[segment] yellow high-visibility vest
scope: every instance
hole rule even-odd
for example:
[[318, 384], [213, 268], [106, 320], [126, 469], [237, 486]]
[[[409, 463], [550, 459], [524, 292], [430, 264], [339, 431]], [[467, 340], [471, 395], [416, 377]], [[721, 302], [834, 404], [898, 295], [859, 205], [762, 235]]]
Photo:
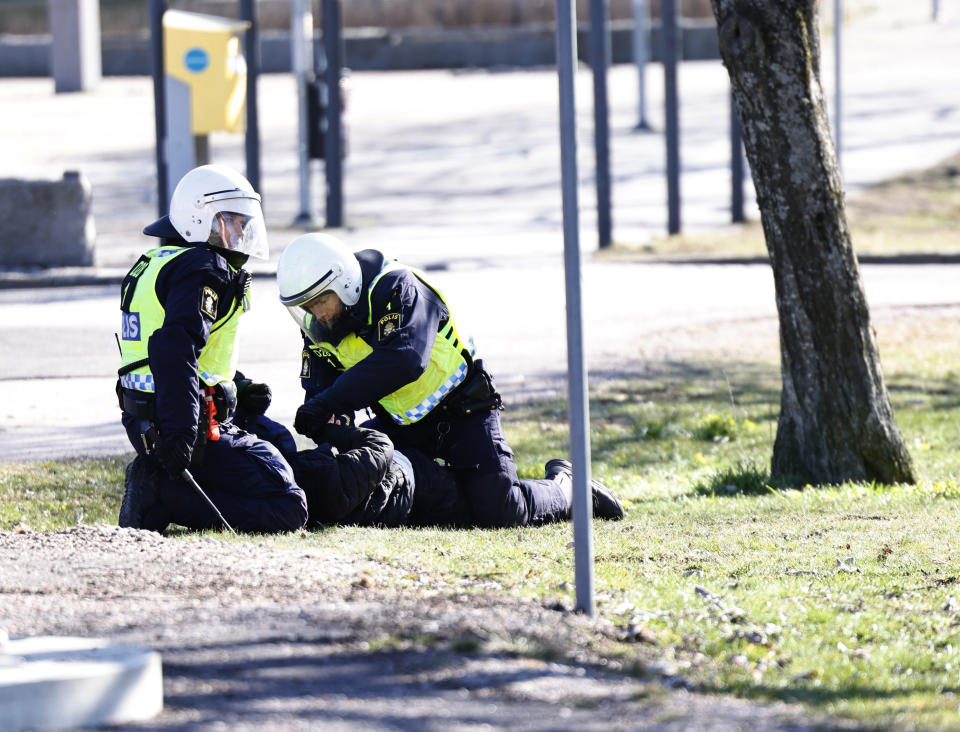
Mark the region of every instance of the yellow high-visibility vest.
[[[188, 247], [164, 246], [147, 251], [131, 269], [124, 281], [121, 297], [122, 310], [120, 383], [123, 387], [144, 392], [155, 392], [155, 385], [148, 358], [148, 344], [150, 336], [164, 324], [165, 311], [156, 294], [156, 280], [163, 267], [188, 249]], [[225, 314], [212, 324], [209, 337], [198, 358], [198, 376], [203, 383], [210, 386], [232, 379], [236, 370], [237, 355], [236, 340], [239, 317], [244, 311], [241, 300], [234, 297]]]
[[[427, 367], [418, 379], [381, 398], [379, 402], [397, 424], [408, 425], [419, 421], [433, 410], [441, 401], [448, 394], [466, 378], [470, 365], [475, 355], [472, 339], [466, 344], [459, 337], [450, 308], [442, 293], [427, 282], [422, 273], [393, 261], [385, 263], [380, 271], [367, 288], [368, 314], [367, 325], [372, 326], [371, 298], [374, 288], [385, 274], [398, 270], [409, 270], [425, 285], [438, 295], [448, 310], [449, 318], [435, 338]], [[309, 347], [322, 358], [332, 358], [345, 370], [351, 368], [372, 353], [372, 347], [356, 334], [351, 333], [337, 344], [322, 342]]]

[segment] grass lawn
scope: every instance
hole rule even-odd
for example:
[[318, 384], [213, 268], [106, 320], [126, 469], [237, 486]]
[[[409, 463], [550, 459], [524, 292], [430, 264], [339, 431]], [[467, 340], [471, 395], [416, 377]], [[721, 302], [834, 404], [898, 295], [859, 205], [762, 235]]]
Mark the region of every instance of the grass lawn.
[[[626, 501], [624, 522], [594, 522], [595, 582], [598, 614], [611, 624], [598, 636], [595, 651], [612, 667], [642, 674], [655, 658], [659, 672], [680, 674], [701, 690], [805, 703], [819, 710], [895, 728], [960, 728], [960, 550], [956, 541], [960, 513], [960, 349], [955, 338], [958, 308], [946, 308], [915, 318], [874, 320], [887, 382], [901, 430], [916, 463], [919, 481], [916, 486], [848, 485], [791, 489], [771, 484], [767, 470], [776, 428], [780, 387], [775, 337], [733, 357], [694, 352], [669, 363], [650, 363], [645, 376], [597, 385], [591, 397], [593, 471]], [[502, 593], [573, 607], [572, 528], [566, 524], [498, 531], [381, 530], [346, 527], [267, 539], [280, 546], [321, 547], [402, 568], [377, 581], [406, 591]], [[120, 499], [124, 459], [0, 465], [0, 530], [52, 530], [81, 523], [114, 522]], [[503, 414], [522, 477], [540, 477], [545, 459], [567, 453], [566, 405], [558, 401], [516, 406]], [[916, 230], [916, 250], [937, 249], [947, 238], [926, 239], [917, 212], [882, 202], [882, 188], [859, 224], [865, 230], [891, 210], [894, 224], [876, 224], [877, 231]], [[909, 187], [914, 202], [937, 198], [936, 211], [949, 211], [960, 199], [954, 176], [946, 163], [935, 177], [918, 174]], [[888, 198], [900, 202], [907, 194], [892, 181]], [[514, 650], [540, 654], [517, 639]]]

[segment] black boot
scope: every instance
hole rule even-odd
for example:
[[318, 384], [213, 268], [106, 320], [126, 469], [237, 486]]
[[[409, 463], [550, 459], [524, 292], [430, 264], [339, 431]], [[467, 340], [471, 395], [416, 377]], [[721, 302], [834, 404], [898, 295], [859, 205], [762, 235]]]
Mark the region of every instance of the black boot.
[[118, 519], [119, 526], [129, 528], [146, 529], [161, 532], [166, 528], [169, 522], [166, 509], [160, 504], [157, 482], [157, 470], [144, 456], [137, 456], [127, 467], [125, 473], [125, 491], [122, 501]]
[[[610, 490], [597, 480], [591, 480], [590, 484], [592, 496], [593, 517], [612, 520], [619, 520], [623, 518], [624, 514], [622, 506]], [[545, 477], [559, 482], [566, 476], [568, 486], [572, 486], [572, 464], [564, 459], [551, 459], [545, 465]]]

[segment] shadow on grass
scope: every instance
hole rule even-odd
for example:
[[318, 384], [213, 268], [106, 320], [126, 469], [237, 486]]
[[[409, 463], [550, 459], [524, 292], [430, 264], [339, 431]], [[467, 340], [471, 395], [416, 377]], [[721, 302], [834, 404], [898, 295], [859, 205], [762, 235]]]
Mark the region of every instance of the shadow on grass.
[[893, 402], [913, 402], [915, 406], [917, 401], [922, 400], [924, 407], [937, 411], [948, 411], [960, 408], [960, 382], [955, 374], [951, 374], [941, 377], [913, 379], [897, 377], [888, 380], [887, 388]]
[[591, 402], [601, 404], [608, 403], [611, 396], [615, 398], [620, 394], [653, 401], [681, 397], [694, 401], [730, 400], [734, 402], [747, 398], [752, 403], [779, 402], [780, 384], [779, 369], [766, 363], [740, 362], [665, 361], [646, 365], [642, 370], [625, 378], [614, 373], [591, 372], [592, 377], [600, 376], [595, 382]]
[[[644, 475], [650, 468], [688, 472], [702, 464], [729, 465], [684, 488], [687, 495], [702, 496], [764, 495], [803, 487], [807, 481], [770, 476], [770, 460], [780, 415], [781, 380], [779, 366], [767, 362], [698, 360], [639, 363], [629, 369], [591, 371], [590, 413], [593, 459], [604, 468]], [[960, 403], [960, 371], [935, 374], [901, 371], [887, 378], [887, 387], [901, 425], [910, 426], [912, 435], [939, 446]], [[509, 419], [527, 423], [513, 441], [521, 456], [564, 450], [567, 434], [567, 404], [562, 398], [528, 402], [512, 410]], [[923, 437], [929, 432], [936, 433], [937, 439]]]
[[[632, 368], [590, 369], [590, 401], [592, 416], [600, 419], [617, 416], [630, 406], [642, 403], [659, 403], [672, 404], [680, 401], [694, 404], [717, 401], [739, 408], [756, 405], [771, 405], [778, 409], [780, 394], [780, 377], [778, 368], [765, 363], [742, 362], [666, 361], [640, 364]], [[566, 393], [561, 397], [525, 400], [509, 405], [511, 419], [567, 419]]]

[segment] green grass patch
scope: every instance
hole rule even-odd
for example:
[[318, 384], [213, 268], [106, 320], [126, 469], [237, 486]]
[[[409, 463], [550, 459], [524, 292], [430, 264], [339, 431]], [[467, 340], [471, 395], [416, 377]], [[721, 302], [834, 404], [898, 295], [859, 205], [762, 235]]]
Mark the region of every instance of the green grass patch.
[[32, 463], [16, 463], [0, 464], [0, 530], [25, 529], [44, 531], [59, 529], [78, 524], [115, 523], [122, 495], [123, 471], [129, 459], [110, 458]]

